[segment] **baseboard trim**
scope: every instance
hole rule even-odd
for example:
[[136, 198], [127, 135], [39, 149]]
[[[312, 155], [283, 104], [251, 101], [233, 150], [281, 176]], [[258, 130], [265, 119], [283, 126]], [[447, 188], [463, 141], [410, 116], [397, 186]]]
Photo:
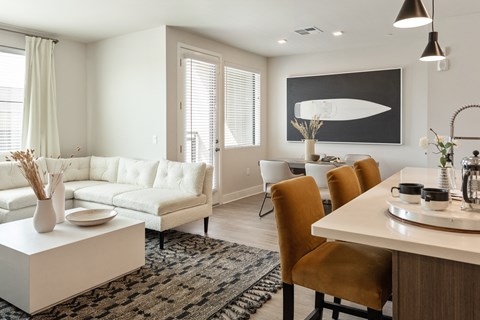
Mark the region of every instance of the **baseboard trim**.
[[263, 190], [262, 185], [257, 185], [259, 186], [256, 186], [245, 189], [228, 194], [223, 195], [222, 198], [222, 202], [223, 204], [238, 200], [244, 198], [263, 192]]

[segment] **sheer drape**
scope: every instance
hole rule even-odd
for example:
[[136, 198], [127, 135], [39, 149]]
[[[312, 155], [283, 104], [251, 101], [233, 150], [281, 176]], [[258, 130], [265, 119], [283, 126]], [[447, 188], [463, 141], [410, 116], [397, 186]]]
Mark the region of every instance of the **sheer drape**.
[[54, 61], [54, 48], [55, 44], [52, 40], [26, 36], [26, 66], [25, 85], [24, 108], [22, 142], [22, 149], [31, 148], [35, 150], [37, 156], [56, 156], [60, 155], [60, 151], [57, 118], [56, 93], [56, 87]]

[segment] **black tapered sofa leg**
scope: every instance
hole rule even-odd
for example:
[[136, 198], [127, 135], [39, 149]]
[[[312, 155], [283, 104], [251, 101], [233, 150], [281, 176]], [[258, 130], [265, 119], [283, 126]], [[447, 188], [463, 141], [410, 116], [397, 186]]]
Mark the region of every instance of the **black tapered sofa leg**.
[[161, 231], [159, 233], [159, 246], [162, 251], [164, 248], [164, 233], [165, 232]]
[[204, 220], [204, 233], [208, 233], [209, 217], [205, 217]]

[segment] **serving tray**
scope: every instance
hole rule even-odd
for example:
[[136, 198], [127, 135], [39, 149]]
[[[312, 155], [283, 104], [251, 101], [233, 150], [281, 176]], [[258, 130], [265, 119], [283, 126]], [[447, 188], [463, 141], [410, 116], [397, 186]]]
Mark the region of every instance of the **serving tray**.
[[424, 227], [447, 231], [471, 233], [480, 233], [480, 213], [473, 211], [462, 211], [460, 207], [461, 203], [460, 201], [452, 201], [446, 210], [438, 211], [424, 210], [420, 204], [411, 204], [405, 203], [396, 198], [390, 197], [387, 201], [389, 215], [404, 222]]

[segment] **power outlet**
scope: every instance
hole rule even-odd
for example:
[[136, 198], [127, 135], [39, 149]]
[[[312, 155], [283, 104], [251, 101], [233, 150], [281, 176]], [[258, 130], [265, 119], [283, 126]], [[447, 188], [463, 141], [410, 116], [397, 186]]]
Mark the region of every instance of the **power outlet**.
[[250, 174], [250, 168], [246, 168], [246, 175], [249, 176]]
[[153, 135], [152, 139], [152, 143], [155, 144], [159, 143], [158, 142], [158, 137], [155, 135]]

